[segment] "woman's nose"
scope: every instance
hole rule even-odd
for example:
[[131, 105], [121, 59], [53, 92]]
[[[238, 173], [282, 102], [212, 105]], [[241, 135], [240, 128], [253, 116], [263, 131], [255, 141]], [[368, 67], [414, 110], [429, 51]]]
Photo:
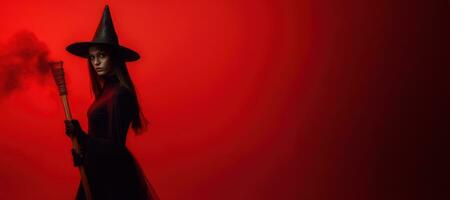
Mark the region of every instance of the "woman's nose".
[[94, 58], [94, 63], [95, 65], [99, 65], [100, 64], [100, 60], [98, 58]]

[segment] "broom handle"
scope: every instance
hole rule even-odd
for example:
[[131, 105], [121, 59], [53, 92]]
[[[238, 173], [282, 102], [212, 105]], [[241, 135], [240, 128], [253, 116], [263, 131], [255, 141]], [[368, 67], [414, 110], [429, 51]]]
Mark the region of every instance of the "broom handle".
[[[79, 170], [82, 182], [83, 187], [86, 197], [87, 200], [92, 200], [90, 189], [85, 171], [83, 165], [79, 166]], [[72, 120], [72, 118], [68, 102], [67, 95], [61, 95], [62, 105], [63, 103], [65, 115], [67, 120]], [[72, 145], [76, 152], [79, 152], [79, 145], [76, 137], [71, 137]]]
[[69, 106], [68, 102], [67, 95], [62, 95], [60, 96], [63, 104], [65, 115], [67, 120], [72, 120], [71, 112]]

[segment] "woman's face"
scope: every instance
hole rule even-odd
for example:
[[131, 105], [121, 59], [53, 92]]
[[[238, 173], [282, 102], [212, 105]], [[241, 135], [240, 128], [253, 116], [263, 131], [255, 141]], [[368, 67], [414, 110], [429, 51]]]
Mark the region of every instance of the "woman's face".
[[105, 49], [98, 46], [93, 46], [89, 48], [89, 60], [97, 73], [99, 76], [103, 76], [111, 74], [112, 70], [110, 52]]

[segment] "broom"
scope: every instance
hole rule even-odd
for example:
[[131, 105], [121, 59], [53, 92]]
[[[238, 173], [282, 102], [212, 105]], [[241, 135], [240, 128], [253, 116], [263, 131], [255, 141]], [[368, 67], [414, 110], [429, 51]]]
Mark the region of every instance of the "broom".
[[[64, 109], [66, 120], [72, 120], [72, 118], [68, 102], [67, 95], [67, 90], [65, 81], [63, 65], [63, 61], [58, 61], [54, 62], [49, 62], [49, 63], [53, 77], [58, 88], [61, 99]], [[83, 166], [79, 166], [79, 170], [84, 190], [87, 200], [92, 200], [92, 195], [91, 197], [90, 189], [84, 168]], [[71, 137], [72, 145], [72, 146], [78, 154], [80, 148], [76, 137]]]

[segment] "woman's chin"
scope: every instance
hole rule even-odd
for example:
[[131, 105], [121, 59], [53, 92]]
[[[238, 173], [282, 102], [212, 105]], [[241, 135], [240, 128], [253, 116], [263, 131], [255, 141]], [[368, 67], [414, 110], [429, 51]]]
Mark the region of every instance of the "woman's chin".
[[97, 75], [102, 78], [104, 78], [109, 77], [113, 75], [113, 73], [101, 72], [97, 72]]
[[97, 75], [102, 77], [106, 75], [107, 75], [107, 73], [103, 71], [97, 71]]

